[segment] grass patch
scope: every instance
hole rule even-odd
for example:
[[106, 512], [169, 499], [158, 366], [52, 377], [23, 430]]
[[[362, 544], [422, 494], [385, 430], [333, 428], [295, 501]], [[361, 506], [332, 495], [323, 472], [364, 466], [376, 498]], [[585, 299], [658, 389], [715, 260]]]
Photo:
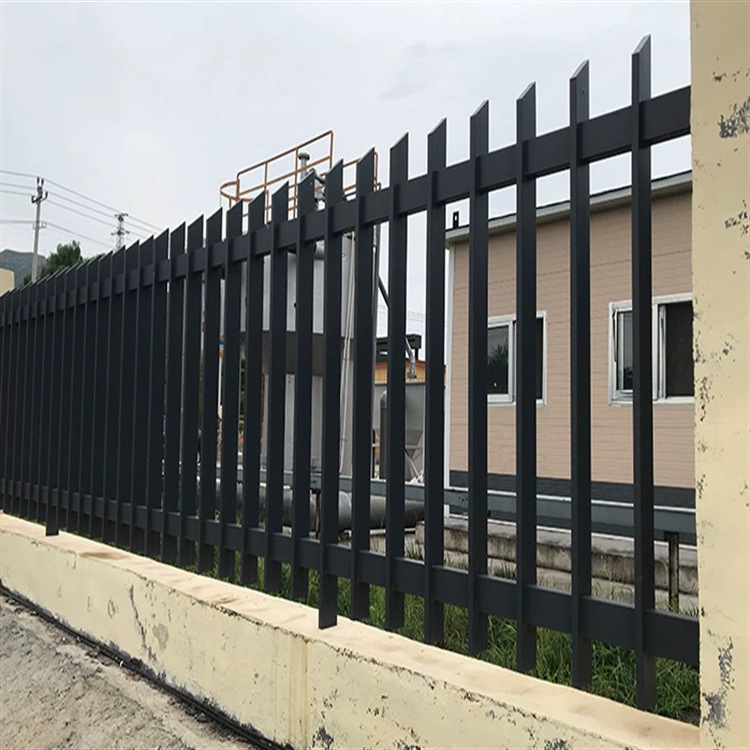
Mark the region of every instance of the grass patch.
[[[687, 665], [667, 659], [657, 659], [657, 701], [655, 713], [674, 719], [697, 724], [699, 719], [699, 671]], [[635, 706], [635, 653], [629, 650], [597, 642], [593, 646], [593, 659], [591, 692], [627, 705]], [[572, 645], [570, 634], [539, 628], [537, 632], [537, 665], [531, 675], [555, 683], [570, 686]], [[488, 621], [488, 648], [476, 658], [509, 669], [515, 669], [516, 623], [491, 616]], [[460, 607], [444, 605], [444, 641], [439, 647], [467, 656], [468, 636], [468, 611]], [[398, 633], [413, 640], [424, 641], [424, 604], [421, 597], [405, 595], [405, 621]], [[364, 623], [385, 630], [385, 589], [370, 586], [370, 614]], [[348, 618], [350, 610], [350, 585], [348, 579], [338, 579], [338, 614]], [[315, 609], [318, 605], [318, 572], [310, 570], [308, 595], [302, 602]], [[275, 595], [291, 600], [291, 566], [282, 564], [282, 590]], [[264, 560], [258, 559], [258, 581], [248, 587], [262, 592]], [[236, 560], [234, 575], [225, 580], [239, 585], [240, 579], [239, 555]], [[216, 565], [212, 575], [218, 578]]]

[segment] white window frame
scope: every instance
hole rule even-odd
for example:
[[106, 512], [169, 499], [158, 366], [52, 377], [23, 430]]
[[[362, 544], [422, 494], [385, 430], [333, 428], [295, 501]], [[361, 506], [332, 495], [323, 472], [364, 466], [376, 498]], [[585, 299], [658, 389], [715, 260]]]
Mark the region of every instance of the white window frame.
[[[508, 360], [509, 364], [508, 383], [508, 394], [487, 394], [488, 405], [495, 406], [510, 406], [516, 404], [516, 337], [515, 333], [516, 323], [516, 313], [498, 316], [489, 316], [487, 325], [488, 329], [505, 325], [509, 325], [509, 347]], [[547, 351], [548, 347], [547, 340], [547, 310], [537, 310], [536, 319], [541, 319], [543, 327], [542, 366], [542, 399], [536, 399], [537, 407], [546, 405], [547, 385]]]
[[[652, 399], [655, 404], [667, 404], [694, 403], [694, 396], [666, 396], [666, 373], [665, 362], [666, 354], [665, 319], [664, 308], [671, 303], [693, 302], [692, 293], [680, 293], [676, 294], [656, 296], [652, 298]], [[632, 392], [617, 390], [617, 365], [615, 356], [616, 319], [618, 313], [632, 311], [632, 299], [609, 303], [608, 369], [609, 389], [609, 403], [613, 405], [632, 404]]]

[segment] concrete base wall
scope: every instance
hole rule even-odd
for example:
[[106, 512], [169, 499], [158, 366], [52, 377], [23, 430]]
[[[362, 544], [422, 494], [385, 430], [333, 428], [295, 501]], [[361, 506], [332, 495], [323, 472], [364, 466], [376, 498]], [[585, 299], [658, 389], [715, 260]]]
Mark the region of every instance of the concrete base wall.
[[0, 514], [0, 584], [36, 604], [73, 629], [140, 660], [166, 682], [220, 708], [225, 713], [276, 742], [298, 748], [366, 747], [375, 748], [440, 747], [513, 748], [686, 748], [698, 746], [697, 728], [637, 711], [597, 696], [544, 682], [341, 618], [337, 627], [321, 631], [317, 626], [317, 613], [311, 608], [187, 572], [66, 533], [47, 538], [41, 526]]

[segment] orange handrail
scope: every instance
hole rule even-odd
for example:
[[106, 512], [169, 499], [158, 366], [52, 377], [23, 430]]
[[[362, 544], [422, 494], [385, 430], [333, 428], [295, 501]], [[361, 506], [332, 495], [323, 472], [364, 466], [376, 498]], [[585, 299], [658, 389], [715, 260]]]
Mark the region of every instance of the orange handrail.
[[[299, 183], [313, 167], [319, 175], [324, 176], [333, 168], [333, 130], [328, 130], [295, 146], [264, 160], [258, 162], [237, 172], [235, 179], [223, 183], [219, 189], [221, 198], [226, 199], [230, 208], [239, 201], [248, 204], [263, 191], [265, 195], [265, 215], [266, 221], [270, 220], [270, 188], [286, 181], [290, 181], [289, 212], [291, 218], [295, 217], [297, 212]], [[303, 166], [300, 161], [300, 155], [308, 147], [318, 147], [319, 155], [309, 159]], [[273, 167], [290, 157], [294, 159], [293, 166], [287, 165], [280, 174], [273, 174]], [[262, 178], [245, 187], [241, 184], [251, 173], [262, 170]], [[344, 194], [350, 197], [356, 193], [356, 182], [344, 186]], [[375, 184], [377, 185], [378, 156], [375, 152]], [[357, 159], [343, 164], [344, 170], [357, 164]]]

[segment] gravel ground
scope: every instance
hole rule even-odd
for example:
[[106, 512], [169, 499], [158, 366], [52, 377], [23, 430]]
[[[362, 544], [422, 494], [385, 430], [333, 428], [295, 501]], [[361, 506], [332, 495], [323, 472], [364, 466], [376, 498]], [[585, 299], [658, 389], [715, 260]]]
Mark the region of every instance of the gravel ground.
[[194, 708], [112, 661], [0, 593], [0, 749], [7, 750], [62, 748], [134, 750], [187, 750], [191, 748], [251, 748], [249, 744]]

